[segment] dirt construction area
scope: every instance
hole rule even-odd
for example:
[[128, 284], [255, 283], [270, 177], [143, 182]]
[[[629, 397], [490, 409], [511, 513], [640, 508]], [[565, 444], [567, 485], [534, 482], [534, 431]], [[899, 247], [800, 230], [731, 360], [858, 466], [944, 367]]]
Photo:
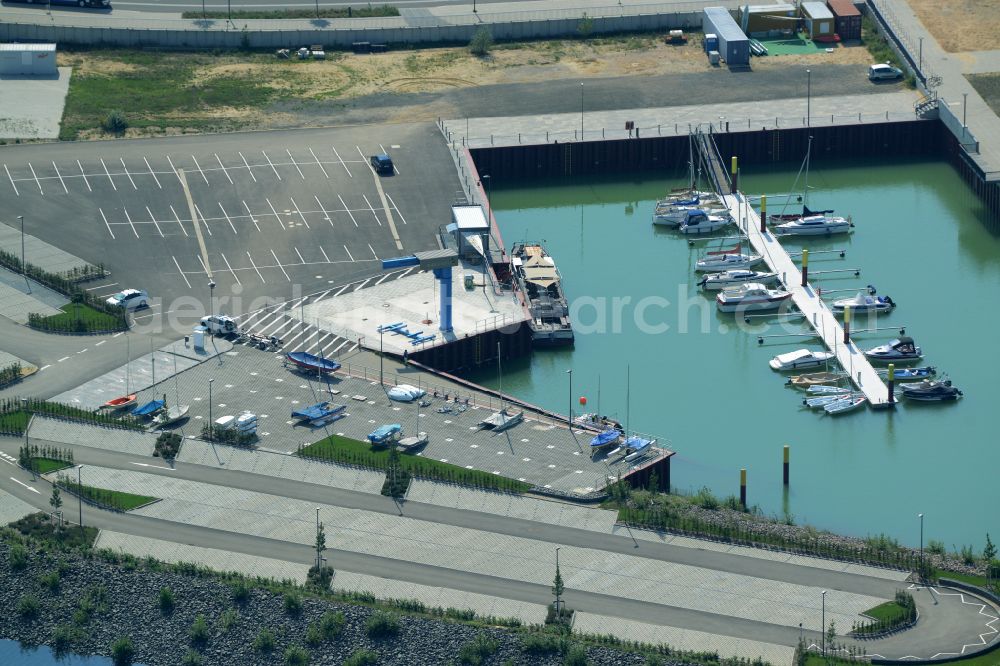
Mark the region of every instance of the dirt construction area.
[[[251, 128], [264, 129], [349, 122], [428, 120], [457, 113], [445, 106], [426, 103], [435, 96], [498, 85], [539, 84], [595, 78], [696, 75], [713, 71], [701, 49], [701, 35], [693, 35], [686, 45], [666, 45], [660, 37], [649, 35], [598, 39], [499, 44], [485, 57], [475, 57], [464, 47], [393, 51], [375, 55], [329, 53], [326, 61], [279, 60], [272, 54], [231, 52], [219, 54], [110, 50], [60, 52], [60, 64], [73, 67], [73, 77], [61, 134], [63, 139], [101, 137], [101, 125], [110, 109], [124, 109], [129, 121], [128, 137]], [[815, 54], [754, 59], [753, 70], [762, 74], [823, 64], [860, 66], [870, 62], [870, 55], [862, 47], [839, 47]], [[383, 107], [385, 97], [395, 98], [398, 107], [393, 114], [382, 113], [370, 118], [337, 114], [337, 107]]]
[[953, 53], [969, 51], [1000, 49], [1000, 7], [995, 0], [908, 0], [909, 4], [925, 26], [934, 36], [945, 50]]

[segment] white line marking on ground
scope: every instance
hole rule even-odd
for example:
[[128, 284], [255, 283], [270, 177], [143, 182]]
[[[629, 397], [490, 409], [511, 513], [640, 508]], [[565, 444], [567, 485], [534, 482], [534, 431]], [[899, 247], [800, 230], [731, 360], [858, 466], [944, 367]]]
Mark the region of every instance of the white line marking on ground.
[[178, 178], [179, 182], [184, 183], [179, 174], [178, 170], [173, 164], [171, 159], [168, 154], [166, 157], [170, 165], [171, 169], [175, 174]]
[[93, 291], [98, 289], [102, 289], [117, 285], [120, 283], [114, 282], [116, 283], [112, 283], [104, 284], [92, 287], [86, 289], [86, 291]]
[[203, 224], [210, 237], [214, 234], [212, 233], [206, 217], [200, 209], [197, 204], [194, 204], [194, 209], [197, 214], [198, 222]]
[[375, 210], [368, 199], [366, 195], [363, 194], [363, 197], [369, 209], [372, 213], [375, 220], [380, 226], [383, 226]]
[[233, 180], [229, 175], [227, 170], [216, 152], [215, 155], [219, 164], [230, 183], [230, 184], [234, 184]]
[[4, 164], [4, 167], [9, 179], [12, 186], [14, 190], [16, 195], [19, 196], [19, 192], [6, 164]]
[[305, 180], [305, 176], [294, 159], [289, 149], [286, 149], [286, 153], [287, 153], [292, 163], [300, 174], [303, 180]]
[[9, 477], [11, 480], [29, 490], [37, 494], [41, 494], [38, 490], [20, 481], [13, 477]]
[[349, 249], [348, 249], [346, 245], [343, 246], [349, 257], [351, 261], [352, 262], [356, 261], [355, 260]]
[[317, 246], [320, 250], [326, 262], [327, 263], [331, 263], [329, 258], [322, 246]]
[[349, 284], [341, 287], [339, 291], [335, 294], [334, 293], [334, 297], [340, 296], [345, 290], [347, 290], [350, 285]]
[[30, 162], [29, 161], [28, 165], [34, 179], [40, 191], [40, 194], [44, 195], [44, 193], [40, 182]]
[[271, 252], [277, 265], [281, 270], [289, 282], [291, 281], [290, 278], [281, 263], [278, 259], [272, 248]]
[[340, 351], [341, 347], [342, 348], [349, 343], [349, 342], [350, 341], [345, 339], [340, 345], [333, 350], [333, 354], [335, 354]]
[[150, 206], [146, 206], [147, 213], [150, 215], [152, 221], [156, 227], [158, 232], [159, 232], [162, 238], [164, 235], [149, 207]]
[[156, 174], [151, 167], [149, 163], [147, 157], [143, 156], [144, 161], [150, 173], [157, 185], [159, 189], [162, 189], [162, 185], [158, 179]]
[[165, 469], [163, 470], [176, 471], [170, 467], [154, 465], [146, 463], [131, 462], [130, 464], [150, 468]]
[[95, 347], [100, 346], [107, 342], [107, 340], [101, 340], [95, 344]]
[[363, 281], [357, 284], [357, 285], [353, 291], [357, 291], [363, 288], [370, 282], [372, 278], [368, 278]]
[[377, 261], [380, 259], [379, 258], [372, 247], [371, 244], [368, 244], [368, 246], [372, 253], [375, 260]]
[[338, 335], [333, 335], [327, 344], [323, 346], [321, 350], [321, 354], [326, 354], [327, 349], [334, 345], [337, 341], [341, 339]]
[[356, 227], [359, 226], [353, 214], [344, 201], [340, 195], [338, 195], [338, 199], [339, 199], [344, 209], [348, 213]]
[[112, 239], [116, 238], [112, 231], [107, 219], [103, 211], [103, 209], [99, 208], [99, 210], [105, 223], [110, 235], [111, 235]]
[[309, 150], [314, 159], [323, 172], [325, 176], [329, 179], [329, 175], [322, 163], [321, 163], [310, 146]]
[[349, 177], [354, 178], [350, 171], [346, 164], [335, 147], [336, 146], [331, 146], [337, 158], [345, 169]]
[[299, 216], [307, 228], [311, 228], [307, 220], [298, 205], [293, 198], [290, 197], [290, 200]]
[[391, 205], [393, 209], [400, 218], [404, 225], [407, 224], [405, 219], [402, 215], [395, 203], [389, 194], [386, 194], [386, 197]]
[[277, 172], [276, 168], [269, 158], [265, 151], [261, 150], [262, 153], [275, 174], [278, 180], [281, 181], [282, 179], [279, 172]]
[[123, 158], [120, 158], [123, 168], [125, 174], [129, 178], [130, 182], [135, 190], [137, 191], [137, 187], [131, 175], [128, 170]]
[[43, 371], [52, 366], [49, 364], [47, 364], [39, 369], [39, 371]]
[[80, 168], [81, 174], [88, 188], [89, 193], [93, 191], [89, 183], [89, 181], [80, 161], [81, 160], [77, 160], [78, 167]]
[[172, 254], [172, 258], [179, 272], [182, 276], [188, 288], [190, 289], [191, 285], [183, 271], [180, 266], [176, 258]]
[[244, 206], [247, 211], [248, 215], [258, 231], [262, 231], [259, 226], [255, 215], [253, 214], [245, 200], [241, 200]]
[[123, 210], [129, 225], [130, 225], [137, 239], [139, 236], [131, 218], [128, 213], [127, 209], [123, 208]]
[[266, 284], [266, 281], [254, 262], [251, 255], [249, 251], [247, 251], [247, 255], [253, 268], [257, 272], [259, 279], [260, 277], [261, 282]]
[[57, 176], [64, 189], [64, 193], [68, 194], [68, 190], [59, 170], [55, 162], [51, 161]]
[[375, 284], [376, 284], [376, 286], [381, 284], [386, 280], [391, 277], [392, 277], [392, 273], [387, 273], [381, 277]]
[[331, 213], [326, 210], [324, 206], [318, 198], [319, 197], [314, 195], [315, 200], [319, 206], [322, 213], [331, 226], [334, 226]]
[[230, 218], [230, 217], [220, 202], [218, 202], [219, 207], [223, 214], [225, 218], [231, 227], [235, 235], [237, 231]]
[[198, 258], [209, 280], [212, 281], [212, 274], [209, 267], [209, 259], [207, 249], [201, 231], [201, 227], [199, 219], [200, 212], [194, 202], [186, 180], [186, 176], [182, 169], [177, 171], [188, 207], [199, 248], [200, 254]]
[[266, 196], [265, 199], [272, 211], [272, 213], [276, 218], [283, 229], [287, 229], [286, 228], [280, 216], [277, 212], [273, 205]]
[[246, 167], [255, 184], [258, 181], [254, 175], [250, 166], [242, 152], [238, 152]]
[[302, 265], [306, 265], [306, 262], [297, 248], [298, 247], [294, 247], [295, 251], [299, 258]]
[[178, 225], [186, 237], [189, 236], [173, 206], [170, 204], [169, 206], [173, 214]]
[[233, 269], [230, 263], [223, 253], [220, 251], [220, 256], [222, 257], [228, 268], [233, 275], [238, 285], [242, 285], [241, 281], [236, 273]]
[[70, 358], [69, 356], [65, 356], [59, 359], [58, 359], [57, 363], [60, 363]]
[[99, 158], [109, 180], [115, 192], [117, 188], [109, 171], [106, 164], [103, 159], [104, 158]]
[[194, 162], [197, 168], [201, 174], [206, 184], [206, 185], [210, 185], [208, 179], [194, 155], [191, 155], [192, 159]]
[[348, 353], [355, 351], [360, 346], [359, 343], [355, 343], [349, 350], [348, 348]]

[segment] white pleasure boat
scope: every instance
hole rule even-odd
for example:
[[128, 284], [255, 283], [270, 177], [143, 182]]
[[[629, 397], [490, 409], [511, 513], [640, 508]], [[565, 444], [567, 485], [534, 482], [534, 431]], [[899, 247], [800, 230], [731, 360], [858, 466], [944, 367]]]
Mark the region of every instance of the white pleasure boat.
[[791, 293], [783, 290], [771, 289], [760, 283], [750, 283], [726, 288], [716, 296], [717, 308], [722, 312], [740, 312], [771, 310], [778, 309], [791, 298]]
[[705, 275], [698, 284], [707, 290], [721, 290], [733, 286], [749, 283], [759, 283], [770, 286], [778, 281], [778, 273], [738, 269]]
[[835, 355], [833, 352], [820, 351], [816, 351], [805, 349], [802, 349], [776, 356], [768, 363], [773, 370], [779, 371], [796, 370], [794, 369], [816, 367], [822, 365], [833, 359]]
[[776, 233], [790, 235], [830, 235], [850, 232], [854, 224], [846, 218], [820, 214], [807, 216], [781, 223], [774, 226]]

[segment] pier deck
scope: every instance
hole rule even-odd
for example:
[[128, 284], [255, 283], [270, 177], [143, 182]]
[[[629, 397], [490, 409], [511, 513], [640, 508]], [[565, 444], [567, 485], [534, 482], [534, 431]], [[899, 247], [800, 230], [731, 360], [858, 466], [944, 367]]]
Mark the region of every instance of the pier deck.
[[756, 252], [760, 254], [773, 272], [780, 274], [787, 290], [791, 292], [793, 301], [820, 338], [848, 373], [852, 382], [867, 398], [873, 408], [884, 408], [889, 406], [888, 388], [872, 365], [853, 341], [845, 345], [843, 341], [843, 327], [812, 285], [802, 286], [801, 271], [769, 227], [764, 233], [760, 232], [760, 216], [752, 207], [742, 193], [724, 196], [725, 204]]

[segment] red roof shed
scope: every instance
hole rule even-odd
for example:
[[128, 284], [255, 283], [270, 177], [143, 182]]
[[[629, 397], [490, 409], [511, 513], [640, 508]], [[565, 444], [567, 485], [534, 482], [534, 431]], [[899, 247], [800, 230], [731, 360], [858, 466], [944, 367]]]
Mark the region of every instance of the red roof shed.
[[827, 5], [834, 16], [835, 24], [835, 31], [840, 37], [842, 41], [847, 40], [861, 40], [861, 25], [862, 19], [861, 14], [854, 4], [852, 0], [827, 0]]

